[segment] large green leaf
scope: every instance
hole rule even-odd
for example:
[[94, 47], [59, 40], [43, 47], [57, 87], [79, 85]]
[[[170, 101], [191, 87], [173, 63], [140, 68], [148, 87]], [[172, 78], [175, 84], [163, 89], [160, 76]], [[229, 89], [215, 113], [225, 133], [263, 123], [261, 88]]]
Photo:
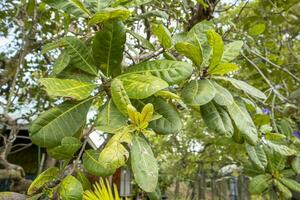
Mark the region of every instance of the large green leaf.
[[264, 171], [267, 166], [267, 158], [265, 153], [262, 147], [260, 146], [255, 146], [255, 147], [246, 143], [245, 143], [247, 154], [248, 152], [249, 157], [251, 160], [255, 165], [257, 167], [261, 170]]
[[93, 40], [93, 54], [96, 65], [104, 71], [106, 75], [113, 75], [115, 76], [121, 73], [121, 63], [123, 59], [124, 46], [126, 39], [126, 34], [123, 22], [117, 21], [112, 22], [108, 22], [104, 24], [103, 30], [97, 32]]
[[67, 177], [63, 179], [59, 186], [58, 191], [60, 195], [61, 200], [82, 200], [83, 196], [83, 188], [80, 182], [76, 178], [71, 175], [68, 175]]
[[232, 78], [223, 78], [224, 80], [228, 80], [232, 85], [238, 89], [242, 90], [248, 94], [254, 97], [262, 99], [266, 99], [267, 98], [265, 94], [259, 90], [243, 81]]
[[85, 124], [86, 116], [92, 102], [92, 98], [79, 102], [66, 102], [45, 112], [41, 115], [34, 121], [30, 127], [29, 131], [32, 142], [42, 147], [54, 147], [60, 144], [61, 141], [64, 137], [73, 136], [80, 127]]
[[216, 132], [217, 133], [223, 134], [227, 136], [232, 136], [234, 131], [234, 130], [230, 117], [226, 111], [222, 108], [221, 107], [217, 108], [212, 101], [206, 104], [199, 107], [201, 112], [202, 118], [209, 129], [210, 129]]
[[141, 44], [143, 47], [148, 49], [154, 51], [155, 49], [154, 45], [152, 43], [142, 36], [138, 34], [133, 31], [129, 30], [126, 31], [129, 33], [135, 38], [139, 41], [141, 42]]
[[121, 7], [117, 7], [115, 8], [105, 8], [100, 10], [93, 15], [89, 21], [89, 25], [93, 25], [111, 20], [116, 20], [123, 21], [127, 19], [131, 14], [131, 13], [128, 9]]
[[207, 36], [208, 42], [210, 46], [212, 49], [212, 54], [210, 60], [209, 68], [212, 68], [216, 66], [220, 63], [223, 54], [224, 48], [224, 46], [223, 41], [221, 36], [213, 30], [209, 30], [208, 32], [207, 30]]
[[215, 66], [216, 67], [209, 68], [208, 72], [213, 75], [222, 75], [239, 70], [240, 68], [239, 66], [233, 63], [221, 63]]
[[127, 105], [130, 105], [131, 103], [129, 98], [124, 88], [122, 81], [116, 78], [112, 81], [111, 86], [111, 95], [114, 103], [120, 112], [125, 116], [127, 116]]
[[95, 125], [96, 127], [96, 129], [106, 132], [110, 133], [114, 133], [119, 130], [123, 127], [127, 125], [127, 117], [124, 116], [116, 107], [112, 100], [110, 100], [105, 103], [105, 104], [98, 115], [97, 120]]
[[245, 107], [238, 102], [239, 103], [234, 102], [232, 105], [228, 106], [227, 107], [228, 112], [235, 123], [235, 124], [237, 128], [238, 129], [249, 144], [254, 145], [258, 142], [257, 130], [251, 118], [251, 117]]
[[156, 160], [151, 149], [146, 140], [141, 137], [137, 135], [133, 138], [133, 142], [131, 150], [131, 164], [134, 177], [136, 182], [137, 182], [138, 186], [146, 192], [154, 192], [158, 182], [158, 165]]
[[120, 132], [119, 132], [112, 137], [109, 141], [105, 147], [101, 152], [98, 159], [101, 164], [106, 168], [108, 168], [112, 170], [115, 170], [124, 165], [129, 157], [129, 153], [122, 143], [131, 143], [131, 136], [128, 130], [124, 129]]
[[162, 24], [153, 24], [151, 28], [152, 33], [157, 37], [160, 43], [163, 47], [163, 48], [167, 49], [171, 47], [172, 45], [172, 39], [171, 34], [167, 28]]
[[215, 93], [214, 101], [218, 104], [222, 106], [228, 106], [232, 104], [234, 100], [233, 101], [233, 97], [229, 91], [225, 88], [213, 81], [212, 82], [216, 90], [216, 95]]
[[52, 180], [58, 178], [59, 174], [59, 169], [55, 167], [51, 167], [53, 168], [49, 168], [43, 172], [36, 178], [34, 180], [31, 184], [27, 192], [28, 195], [32, 195], [33, 194], [46, 184], [49, 182], [54, 181]]
[[285, 145], [280, 144], [276, 144], [270, 141], [266, 140], [264, 140], [264, 142], [269, 148], [282, 155], [286, 156], [290, 156], [295, 154], [296, 152], [295, 150], [290, 148]]
[[215, 87], [213, 85], [210, 80], [206, 79], [204, 80], [193, 80], [188, 83], [183, 89], [181, 92], [181, 96], [183, 100], [187, 105], [196, 106], [200, 106], [205, 104], [209, 102], [215, 97], [216, 91]]
[[47, 90], [48, 95], [56, 97], [70, 97], [78, 100], [82, 100], [85, 99], [90, 96], [92, 91], [93, 91], [96, 86], [96, 84], [87, 82], [83, 82], [75, 80], [69, 79], [48, 78], [43, 78], [39, 80], [39, 81], [42, 85], [46, 87], [46, 92]]
[[168, 87], [168, 83], [161, 79], [155, 76], [149, 75], [145, 75], [132, 73], [128, 73], [118, 77], [123, 83], [125, 89], [129, 97], [129, 98], [136, 99], [143, 99], [149, 97], [159, 91]]
[[126, 149], [122, 144], [118, 142], [115, 142], [110, 145], [105, 147], [99, 156], [99, 162], [103, 163], [104, 167], [107, 168], [112, 169], [116, 169], [124, 165], [127, 160], [129, 156], [129, 152]]
[[197, 42], [197, 45], [192, 44], [188, 42], [180, 42], [175, 45], [175, 49], [180, 53], [187, 57], [188, 58], [193, 61], [194, 64], [198, 67], [200, 67], [203, 61], [202, 53], [202, 49], [200, 44], [201, 43]]
[[63, 51], [55, 62], [53, 66], [53, 70], [54, 74], [58, 74], [60, 73], [69, 65], [70, 61], [70, 57], [67, 51]]
[[225, 49], [221, 60], [222, 63], [226, 63], [230, 62], [236, 58], [240, 53], [240, 51], [243, 45], [243, 41], [235, 41], [225, 45]]
[[69, 36], [62, 39], [66, 47], [66, 49], [70, 57], [70, 65], [76, 68], [78, 68], [88, 73], [93, 75], [97, 75], [97, 70], [95, 66], [94, 65], [93, 58], [91, 55], [90, 49], [81, 40], [74, 36]]
[[269, 174], [262, 174], [264, 175], [260, 175], [256, 176], [250, 180], [248, 188], [250, 193], [253, 194], [260, 194], [266, 190], [269, 186], [271, 182], [272, 178], [273, 177]]
[[69, 14], [71, 14], [77, 17], [86, 17], [90, 15], [89, 11], [87, 9], [83, 3], [79, 0], [45, 0], [46, 3], [55, 8], [59, 10], [62, 10]]
[[105, 168], [103, 164], [99, 160], [99, 152], [95, 150], [86, 150], [83, 156], [83, 165], [86, 170], [90, 173], [97, 176], [101, 176], [104, 177], [112, 175], [114, 173], [115, 169]]
[[206, 20], [202, 21], [193, 26], [189, 32], [188, 31], [187, 39], [191, 39], [195, 37], [193, 36], [196, 35], [201, 43], [202, 45], [207, 39], [206, 34], [208, 30], [210, 30], [214, 29], [214, 25], [211, 21], [207, 21]]
[[88, 82], [90, 83], [94, 81], [96, 76], [86, 73], [83, 71], [77, 68], [67, 67], [69, 68], [64, 69], [60, 74], [56, 75], [56, 78], [65, 79], [72, 79], [81, 82]]
[[47, 153], [52, 157], [59, 160], [66, 160], [72, 158], [72, 157], [76, 151], [80, 148], [81, 144], [79, 140], [77, 138], [71, 137], [64, 137], [61, 142], [61, 145], [58, 146], [53, 148], [47, 149]]
[[181, 119], [177, 110], [172, 104], [168, 103], [162, 99], [160, 98], [151, 98], [149, 102], [148, 100], [147, 103], [152, 103], [157, 114], [161, 115], [162, 116], [158, 119], [154, 120], [150, 122], [149, 127], [155, 131], [156, 133], [165, 134], [170, 134], [179, 132], [182, 128], [183, 125]]
[[281, 171], [285, 168], [287, 160], [287, 157], [280, 154], [274, 151], [272, 150], [274, 149], [269, 148], [268, 149], [266, 145], [263, 146], [267, 156], [268, 160], [268, 170], [272, 172]]
[[280, 181], [291, 190], [296, 191], [294, 192], [300, 193], [300, 183], [292, 179], [282, 178]]
[[192, 65], [188, 63], [184, 62], [167, 60], [155, 60], [157, 61], [152, 61], [144, 62], [140, 63], [129, 68], [128, 73], [146, 73], [148, 72], [155, 76], [156, 76], [164, 80], [170, 84], [174, 84], [179, 83], [187, 79], [191, 76], [193, 69]]
[[292, 195], [291, 191], [284, 185], [280, 182], [278, 180], [274, 180], [274, 184], [280, 193], [281, 195], [280, 194], [281, 199], [291, 199]]

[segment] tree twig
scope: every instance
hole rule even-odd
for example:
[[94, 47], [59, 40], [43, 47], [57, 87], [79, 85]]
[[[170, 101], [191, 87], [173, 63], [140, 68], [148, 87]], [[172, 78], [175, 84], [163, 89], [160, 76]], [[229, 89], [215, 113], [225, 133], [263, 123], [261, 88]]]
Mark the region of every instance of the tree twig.
[[256, 51], [250, 50], [248, 47], [248, 51], [249, 51], [253, 54], [259, 57], [268, 63], [280, 70], [286, 73], [292, 77], [293, 79], [299, 83], [300, 83], [300, 79], [287, 69], [280, 66], [274, 63], [260, 54], [255, 52]]
[[271, 82], [264, 74], [255, 63], [246, 56], [245, 55], [242, 51], [241, 54], [254, 68], [255, 68], [265, 81], [270, 87], [273, 91], [275, 95], [276, 94], [281, 101], [286, 102], [288, 101], [288, 99], [279, 93], [279, 91], [275, 88]]

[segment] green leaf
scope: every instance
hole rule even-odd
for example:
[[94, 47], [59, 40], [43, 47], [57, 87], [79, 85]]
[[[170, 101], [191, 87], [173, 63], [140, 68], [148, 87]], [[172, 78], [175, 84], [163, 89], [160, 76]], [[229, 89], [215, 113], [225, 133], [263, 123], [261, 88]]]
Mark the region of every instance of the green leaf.
[[232, 105], [228, 106], [227, 107], [228, 112], [235, 123], [238, 129], [249, 144], [254, 145], [258, 142], [257, 130], [251, 118], [251, 117], [246, 109], [243, 105], [240, 105], [235, 102]]
[[266, 140], [264, 140], [264, 142], [269, 148], [282, 155], [286, 156], [290, 156], [295, 154], [296, 152], [295, 150], [290, 148], [285, 145], [280, 144], [276, 144], [270, 141]]
[[206, 34], [208, 30], [210, 30], [214, 29], [214, 24], [210, 21], [203, 20], [192, 27], [190, 31], [188, 33], [187, 38], [193, 39], [194, 37], [194, 35], [196, 35], [201, 43], [202, 45], [207, 39]]
[[249, 184], [248, 189], [251, 194], [260, 194], [266, 190], [269, 186], [271, 182], [272, 178], [273, 177], [269, 174], [262, 174], [264, 175], [260, 175], [256, 176], [250, 180]]
[[153, 44], [145, 38], [142, 36], [130, 30], [127, 30], [128, 34], [129, 33], [135, 38], [139, 41], [141, 42], [141, 44], [143, 47], [152, 51], [155, 51], [155, 48]]
[[262, 34], [265, 30], [266, 27], [265, 24], [261, 23], [257, 23], [259, 24], [255, 24], [248, 29], [248, 33], [252, 36], [256, 36]]
[[86, 17], [90, 15], [89, 11], [87, 9], [81, 1], [77, 0], [45, 0], [45, 2], [55, 9], [62, 10], [67, 13], [70, 14], [71, 14], [77, 17]]
[[[292, 195], [292, 194], [289, 189], [282, 184], [280, 184], [282, 183], [276, 180], [274, 180], [274, 184], [277, 188], [281, 194], [283, 198], [281, 199], [291, 199]], [[282, 182], [282, 179], [281, 180]]]
[[265, 144], [264, 146], [263, 146], [267, 156], [268, 160], [268, 170], [272, 172], [281, 171], [285, 168], [286, 163], [287, 159], [287, 157], [280, 154], [267, 147]]
[[203, 61], [202, 52], [201, 46], [199, 42], [198, 45], [195, 45], [188, 42], [180, 42], [175, 45], [175, 49], [181, 54], [182, 54], [188, 58], [193, 61], [194, 64], [198, 67], [200, 67]]
[[131, 103], [129, 98], [124, 88], [122, 81], [116, 78], [112, 81], [111, 86], [111, 95], [114, 103], [120, 112], [125, 116], [127, 116], [127, 105], [130, 105]]
[[246, 143], [245, 142], [246, 150], [250, 159], [254, 164], [257, 167], [261, 170], [264, 171], [267, 166], [267, 158], [265, 153], [262, 147], [260, 146], [255, 146], [255, 147]]
[[152, 1], [153, 0], [130, 0], [129, 2], [124, 5], [127, 7], [137, 7], [141, 5], [146, 4]]
[[129, 152], [126, 149], [122, 144], [118, 142], [115, 142], [110, 145], [104, 148], [99, 157], [99, 162], [103, 163], [104, 167], [107, 168], [112, 169], [116, 169], [124, 165], [126, 162], [129, 156]]
[[285, 178], [282, 178], [280, 181], [291, 190], [296, 192], [299, 193], [300, 193], [300, 183], [294, 180]]
[[221, 63], [228, 63], [235, 59], [240, 53], [240, 51], [243, 45], [243, 41], [235, 41], [225, 45], [225, 49], [221, 60]]
[[65, 137], [69, 137], [73, 136], [76, 132], [85, 122], [87, 113], [91, 105], [93, 97], [88, 99], [80, 102], [66, 102], [43, 113], [34, 121], [30, 127], [29, 131], [32, 142], [42, 147], [54, 147], [60, 144], [61, 140]]
[[80, 182], [82, 186], [84, 191], [87, 190], [91, 189], [91, 184], [89, 180], [88, 179], [85, 174], [78, 170], [76, 170], [76, 177]]
[[265, 138], [268, 140], [275, 141], [281, 141], [286, 138], [286, 136], [282, 134], [276, 133], [272, 133], [268, 132], [265, 134]]
[[121, 7], [117, 7], [115, 8], [105, 8], [100, 10], [94, 14], [91, 18], [88, 23], [90, 26], [93, 25], [100, 23], [102, 23], [108, 21], [116, 20], [117, 21], [123, 21], [129, 18], [131, 14], [131, 13], [128, 9]]
[[204, 80], [193, 80], [188, 83], [183, 89], [181, 92], [181, 96], [183, 100], [187, 105], [196, 106], [200, 106], [205, 104], [209, 102], [215, 97], [216, 91], [216, 90], [210, 80], [206, 79]]
[[248, 94], [254, 97], [262, 99], [266, 99], [267, 98], [265, 94], [259, 90], [243, 81], [232, 78], [222, 78], [225, 80], [229, 81], [232, 85], [238, 89], [242, 90]]
[[296, 156], [293, 160], [292, 163], [292, 167], [294, 171], [298, 174], [300, 174], [300, 156]]
[[64, 39], [62, 39], [49, 43], [45, 44], [42, 49], [41, 52], [41, 54], [44, 54], [51, 50], [62, 47], [66, 45], [64, 41], [62, 40]]
[[95, 150], [86, 150], [83, 156], [83, 165], [86, 170], [91, 174], [98, 176], [104, 177], [112, 175], [114, 173], [115, 169], [105, 168], [103, 164], [98, 160], [99, 156], [99, 152]]
[[59, 192], [61, 200], [82, 200], [83, 196], [83, 188], [80, 182], [76, 178], [71, 175], [68, 175], [67, 177], [63, 179], [59, 186], [58, 192]]
[[164, 60], [165, 59], [173, 61], [177, 61], [177, 58], [171, 53], [166, 51], [166, 52], [163, 53]]
[[213, 75], [222, 75], [232, 72], [239, 70], [240, 68], [239, 66], [233, 63], [221, 63], [215, 66], [216, 67], [209, 68], [208, 72]]
[[48, 78], [43, 78], [38, 81], [42, 84], [42, 85], [46, 87], [46, 90], [49, 96], [60, 97], [68, 97], [73, 98], [77, 100], [82, 100], [88, 98], [91, 94], [91, 92], [95, 89], [96, 85], [96, 84], [91, 83], [87, 82], [81, 82], [76, 80], [68, 79]]
[[156, 160], [151, 149], [146, 140], [139, 136], [135, 136], [133, 139], [133, 142], [131, 150], [131, 164], [133, 173], [135, 180], [140, 188], [144, 190], [146, 192], [154, 192], [158, 182], [158, 165]]
[[162, 24], [153, 24], [151, 28], [152, 33], [157, 37], [160, 43], [163, 47], [165, 49], [167, 49], [171, 47], [172, 45], [172, 39], [171, 34], [167, 28]]
[[72, 137], [64, 137], [61, 142], [61, 145], [58, 146], [53, 148], [47, 149], [47, 153], [52, 157], [59, 160], [67, 160], [71, 158], [81, 146], [81, 145], [80, 141], [76, 138]]
[[231, 136], [233, 135], [233, 126], [230, 118], [228, 114], [225, 110], [221, 108], [217, 109], [213, 102], [210, 102], [206, 104], [201, 106], [200, 105], [200, 110], [202, 117], [202, 118], [209, 129], [215, 131], [216, 133], [223, 134], [230, 137]]
[[94, 75], [98, 75], [97, 70], [95, 66], [94, 65], [93, 58], [91, 55], [90, 50], [81, 40], [74, 36], [68, 36], [64, 38], [63, 37], [63, 41], [66, 45], [66, 49], [68, 53], [70, 56], [70, 65], [74, 67], [82, 70], [88, 73]]
[[113, 170], [115, 170], [124, 165], [129, 157], [129, 153], [122, 143], [125, 142], [130, 143], [131, 141], [131, 136], [129, 132], [130, 131], [123, 129], [126, 131], [122, 131], [112, 137], [107, 144], [100, 154], [98, 159], [101, 164], [106, 168]]
[[106, 132], [110, 133], [114, 133], [119, 130], [123, 127], [127, 125], [127, 117], [124, 116], [116, 107], [112, 100], [108, 100], [105, 104], [101, 109], [100, 113], [98, 115], [97, 120], [95, 125], [96, 127], [96, 129]]
[[108, 22], [104, 24], [103, 30], [97, 32], [93, 40], [93, 54], [96, 66], [101, 69], [107, 76], [111, 75], [115, 76], [121, 73], [121, 63], [123, 59], [124, 46], [126, 39], [126, 34], [123, 22], [117, 21], [112, 22]]
[[165, 99], [175, 99], [179, 100], [180, 98], [181, 97], [176, 94], [166, 90], [160, 90], [162, 91], [157, 91], [159, 92], [155, 93], [155, 96], [161, 97]]
[[149, 127], [155, 131], [156, 133], [165, 134], [170, 134], [179, 132], [182, 129], [183, 125], [181, 119], [177, 110], [172, 104], [168, 103], [162, 99], [160, 98], [151, 98], [148, 102], [153, 104], [154, 106], [155, 112], [161, 115], [162, 116], [158, 119], [151, 121]]
[[225, 88], [213, 81], [212, 82], [216, 90], [216, 95], [215, 93], [214, 101], [218, 104], [222, 106], [230, 106], [234, 101], [233, 97], [229, 91]]
[[55, 62], [53, 66], [53, 71], [55, 74], [59, 74], [60, 73], [69, 65], [70, 61], [70, 57], [67, 51], [63, 51]]
[[31, 195], [38, 191], [41, 187], [45, 186], [45, 184], [46, 184], [54, 179], [58, 178], [59, 174], [59, 169], [55, 167], [50, 167], [52, 168], [49, 168], [43, 172], [36, 178], [34, 180], [31, 184], [27, 192], [28, 195]]
[[55, 78], [66, 79], [71, 79], [76, 80], [82, 82], [87, 82], [92, 83], [96, 77], [95, 75], [88, 74], [81, 70], [76, 68], [69, 67], [65, 69], [59, 74], [55, 76], [57, 77]]
[[166, 60], [156, 60], [154, 61], [143, 62], [128, 68], [130, 69], [126, 72], [129, 73], [150, 73], [154, 76], [156, 76], [164, 80], [170, 84], [175, 84], [180, 83], [190, 77], [193, 71], [193, 68], [191, 64], [185, 62]]
[[212, 68], [216, 66], [220, 63], [223, 54], [224, 48], [224, 46], [223, 41], [220, 35], [213, 30], [208, 30], [207, 32], [207, 36], [208, 42], [210, 46], [212, 49], [212, 54], [210, 60], [209, 68]]
[[111, 2], [111, 0], [86, 0], [85, 3], [88, 4], [89, 9], [94, 11], [95, 12], [100, 11], [100, 10], [105, 8], [109, 6]]
[[125, 89], [130, 99], [143, 99], [149, 97], [159, 91], [168, 87], [168, 83], [161, 79], [157, 77], [150, 75], [145, 75], [139, 74], [129, 73], [118, 77], [123, 83]]

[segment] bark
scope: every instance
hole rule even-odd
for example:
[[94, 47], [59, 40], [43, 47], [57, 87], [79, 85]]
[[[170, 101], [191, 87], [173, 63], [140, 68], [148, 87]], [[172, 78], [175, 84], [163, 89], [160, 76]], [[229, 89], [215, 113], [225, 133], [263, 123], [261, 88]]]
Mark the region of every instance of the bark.
[[213, 18], [213, 13], [217, 4], [220, 1], [216, 0], [206, 0], [205, 2], [207, 3], [208, 7], [204, 7], [198, 3], [197, 3], [195, 7], [192, 11], [192, 15], [188, 23], [187, 27], [187, 31], [188, 31], [195, 25], [200, 22], [204, 20], [209, 20]]

